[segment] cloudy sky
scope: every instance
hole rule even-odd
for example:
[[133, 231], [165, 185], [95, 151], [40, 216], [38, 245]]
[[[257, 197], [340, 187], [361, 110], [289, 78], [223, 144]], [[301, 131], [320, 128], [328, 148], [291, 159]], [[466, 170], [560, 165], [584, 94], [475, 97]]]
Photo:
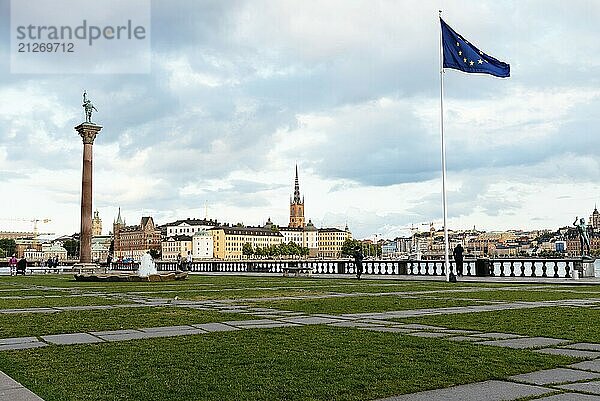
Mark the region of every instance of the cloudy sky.
[[0, 157], [0, 229], [28, 229], [32, 225], [7, 219], [52, 218], [41, 230], [62, 234], [78, 232], [82, 144], [73, 127], [82, 121], [81, 94], [85, 88], [99, 111], [93, 118], [104, 127], [94, 145], [94, 209], [98, 209], [107, 233], [119, 206], [128, 224], [138, 224], [142, 215], [152, 215], [158, 224], [185, 217], [204, 217], [206, 204], [208, 217], [231, 223], [263, 224], [269, 216], [278, 225], [287, 225], [295, 164], [299, 167], [301, 192], [305, 197], [305, 215], [318, 226], [349, 226], [356, 237], [395, 237], [411, 225], [432, 222], [442, 227], [439, 113], [439, 25], [436, 11], [443, 7], [446, 22], [483, 51], [511, 65], [511, 78], [502, 79], [447, 70], [444, 79], [445, 92], [449, 229], [477, 228], [486, 230], [554, 228], [571, 224], [576, 215], [589, 215], [600, 198], [600, 1], [353, 1], [349, 0], [269, 1], [153, 1], [151, 12], [151, 74], [10, 74], [10, 1], [0, 0]]

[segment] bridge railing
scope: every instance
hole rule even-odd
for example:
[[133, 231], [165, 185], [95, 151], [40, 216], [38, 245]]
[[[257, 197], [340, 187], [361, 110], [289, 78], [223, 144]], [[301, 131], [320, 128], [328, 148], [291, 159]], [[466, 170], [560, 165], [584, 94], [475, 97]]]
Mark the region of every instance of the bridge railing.
[[[267, 273], [282, 273], [288, 267], [301, 267], [310, 269], [313, 274], [356, 274], [356, 267], [353, 260], [345, 259], [339, 260], [267, 260], [259, 261], [255, 260], [239, 261], [200, 261], [188, 263], [182, 265], [175, 262], [160, 261], [156, 263], [158, 271], [174, 271], [183, 269], [192, 272], [211, 272], [242, 273], [246, 272]], [[583, 275], [583, 260], [575, 258], [557, 259], [517, 258], [500, 258], [498, 259], [465, 259], [463, 265], [463, 275], [469, 276], [526, 277], [572, 278], [574, 269]], [[392, 276], [397, 275], [426, 276], [442, 276], [446, 274], [443, 260], [364, 260], [363, 265], [363, 274]], [[112, 269], [134, 271], [139, 268], [139, 263], [113, 263]], [[451, 270], [456, 273], [455, 261], [450, 261]]]

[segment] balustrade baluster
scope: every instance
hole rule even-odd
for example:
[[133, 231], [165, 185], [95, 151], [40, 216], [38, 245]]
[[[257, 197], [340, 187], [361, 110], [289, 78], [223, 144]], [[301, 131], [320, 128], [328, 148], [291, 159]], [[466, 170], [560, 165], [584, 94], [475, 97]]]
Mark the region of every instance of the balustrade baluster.
[[553, 277], [555, 278], [559, 278], [559, 273], [558, 275], [559, 268], [558, 261], [553, 261], [554, 265], [554, 273]]
[[536, 269], [535, 262], [533, 261], [531, 261], [531, 277], [535, 277], [537, 276], [535, 271]]
[[542, 277], [547, 277], [547, 273], [546, 272], [547, 270], [546, 261], [542, 261]]

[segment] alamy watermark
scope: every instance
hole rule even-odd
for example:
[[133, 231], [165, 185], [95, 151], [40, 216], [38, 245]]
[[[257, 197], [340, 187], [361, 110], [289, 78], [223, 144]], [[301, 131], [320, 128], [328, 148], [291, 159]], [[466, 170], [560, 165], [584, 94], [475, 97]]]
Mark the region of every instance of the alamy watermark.
[[150, 73], [150, 0], [51, 0], [11, 0], [11, 73]]

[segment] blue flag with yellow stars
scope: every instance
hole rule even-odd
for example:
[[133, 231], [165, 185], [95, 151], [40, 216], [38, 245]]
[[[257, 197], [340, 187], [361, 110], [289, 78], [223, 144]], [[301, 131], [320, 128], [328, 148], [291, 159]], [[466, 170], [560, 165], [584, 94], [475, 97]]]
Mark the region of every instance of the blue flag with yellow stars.
[[443, 67], [455, 69], [468, 73], [481, 73], [488, 74], [499, 77], [510, 77], [510, 65], [494, 58], [486, 54], [478, 49], [450, 27], [440, 18], [442, 34], [443, 58]]

